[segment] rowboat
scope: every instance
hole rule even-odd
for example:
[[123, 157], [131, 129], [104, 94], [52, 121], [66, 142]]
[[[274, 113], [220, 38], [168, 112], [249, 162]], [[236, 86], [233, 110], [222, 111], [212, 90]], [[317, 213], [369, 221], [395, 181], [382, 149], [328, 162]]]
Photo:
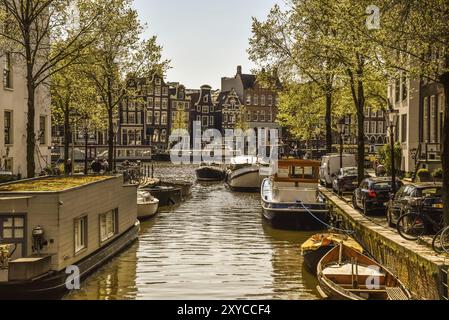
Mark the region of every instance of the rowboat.
[[143, 191], [138, 191], [137, 198], [138, 219], [140, 220], [149, 219], [155, 216], [158, 210], [159, 204], [159, 200], [153, 197], [149, 192]]
[[317, 270], [319, 285], [319, 292], [325, 298], [336, 300], [411, 300], [411, 294], [400, 281], [400, 280], [384, 267], [379, 264], [372, 259], [352, 248], [341, 243], [325, 255], [318, 264]]
[[363, 247], [352, 238], [344, 234], [332, 233], [325, 233], [321, 234], [316, 234], [311, 237], [305, 242], [301, 246], [301, 254], [304, 259], [304, 264], [307, 270], [312, 274], [316, 275], [317, 270], [317, 266], [320, 260], [331, 250], [341, 242], [345, 245], [352, 248], [358, 252], [363, 254]]
[[196, 170], [197, 181], [223, 181], [225, 178], [226, 171], [220, 166], [216, 164], [213, 163], [209, 164], [203, 164], [198, 168]]

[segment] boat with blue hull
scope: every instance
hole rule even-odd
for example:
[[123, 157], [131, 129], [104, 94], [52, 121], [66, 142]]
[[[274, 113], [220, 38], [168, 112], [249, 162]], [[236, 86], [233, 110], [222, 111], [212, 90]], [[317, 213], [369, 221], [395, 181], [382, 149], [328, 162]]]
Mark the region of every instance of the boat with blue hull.
[[318, 176], [320, 163], [316, 161], [304, 160], [279, 160], [277, 169], [273, 175], [262, 182], [261, 191], [261, 203], [263, 210], [263, 215], [270, 223], [274, 228], [290, 230], [322, 230], [327, 229], [330, 221], [330, 215], [329, 208], [324, 199], [320, 194], [318, 188]]

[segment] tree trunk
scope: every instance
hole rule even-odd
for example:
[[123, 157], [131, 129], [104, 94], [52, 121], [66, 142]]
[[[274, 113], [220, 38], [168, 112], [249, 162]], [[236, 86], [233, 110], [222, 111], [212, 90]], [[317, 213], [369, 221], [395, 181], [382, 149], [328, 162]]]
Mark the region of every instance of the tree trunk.
[[327, 153], [331, 153], [332, 151], [332, 97], [333, 99], [332, 94], [331, 92], [326, 92], [326, 113], [325, 117], [326, 125], [326, 149]]
[[[70, 171], [68, 165], [69, 153], [69, 145], [71, 138], [70, 122], [69, 113], [69, 109], [67, 105], [64, 111], [64, 171], [65, 175], [67, 175], [71, 174], [71, 169]], [[75, 159], [71, 159], [72, 165], [73, 167], [74, 160]]]
[[361, 80], [361, 75], [359, 74], [357, 84], [358, 90], [357, 97], [358, 95], [357, 104], [357, 116], [358, 122], [357, 126], [358, 126], [357, 130], [358, 132], [357, 136], [358, 144], [357, 156], [358, 176], [358, 181], [359, 185], [363, 180], [365, 176], [365, 140], [364, 125], [365, 117], [364, 113], [365, 103], [364, 91], [363, 80]]
[[114, 145], [114, 140], [113, 119], [113, 111], [110, 107], [108, 110], [108, 158], [109, 166], [108, 170], [111, 171], [112, 168], [115, 168], [114, 160], [114, 154], [115, 150]]
[[444, 74], [441, 78], [444, 89], [444, 93], [446, 98], [445, 101], [444, 118], [442, 134], [442, 158], [443, 180], [443, 192], [444, 214], [444, 221], [446, 226], [449, 226], [449, 72]]
[[32, 79], [32, 75], [27, 69], [27, 87], [28, 95], [27, 108], [28, 106], [27, 115], [27, 144], [26, 148], [27, 172], [27, 177], [31, 178], [35, 177], [35, 150], [36, 146], [35, 125], [35, 90]]

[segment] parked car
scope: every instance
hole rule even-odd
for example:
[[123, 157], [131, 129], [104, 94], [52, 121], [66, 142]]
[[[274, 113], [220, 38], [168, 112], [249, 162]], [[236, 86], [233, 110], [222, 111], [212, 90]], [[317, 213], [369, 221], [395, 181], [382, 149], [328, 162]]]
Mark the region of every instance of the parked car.
[[[340, 154], [329, 154], [322, 157], [320, 169], [320, 184], [328, 187], [332, 186], [333, 177], [339, 172], [340, 168]], [[343, 154], [343, 167], [352, 167], [356, 166], [356, 158], [354, 154]]]
[[396, 225], [399, 218], [404, 214], [411, 213], [415, 213], [432, 215], [432, 218], [437, 221], [441, 220], [443, 213], [442, 183], [419, 183], [417, 184], [408, 184], [401, 187], [396, 194], [390, 201], [388, 205], [387, 216], [387, 220], [390, 227], [392, 227]]
[[[358, 184], [358, 167], [346, 167], [339, 170], [337, 174], [333, 176], [332, 187], [333, 191], [339, 195], [341, 195], [345, 192], [353, 192], [357, 188]], [[364, 178], [370, 177], [366, 170]]]
[[[359, 187], [354, 190], [352, 201], [355, 209], [359, 209], [366, 215], [373, 211], [385, 211], [390, 200], [391, 195], [392, 191], [392, 184], [391, 177], [371, 177], [363, 180]], [[397, 189], [401, 188], [403, 184], [400, 180], [397, 180], [396, 185]]]

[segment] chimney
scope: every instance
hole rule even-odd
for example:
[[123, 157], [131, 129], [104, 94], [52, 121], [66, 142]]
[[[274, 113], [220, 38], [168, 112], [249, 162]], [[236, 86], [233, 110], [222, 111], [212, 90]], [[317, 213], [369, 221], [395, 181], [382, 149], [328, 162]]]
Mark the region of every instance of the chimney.
[[237, 73], [238, 75], [242, 75], [242, 66], [238, 65], [240, 66], [237, 66]]

